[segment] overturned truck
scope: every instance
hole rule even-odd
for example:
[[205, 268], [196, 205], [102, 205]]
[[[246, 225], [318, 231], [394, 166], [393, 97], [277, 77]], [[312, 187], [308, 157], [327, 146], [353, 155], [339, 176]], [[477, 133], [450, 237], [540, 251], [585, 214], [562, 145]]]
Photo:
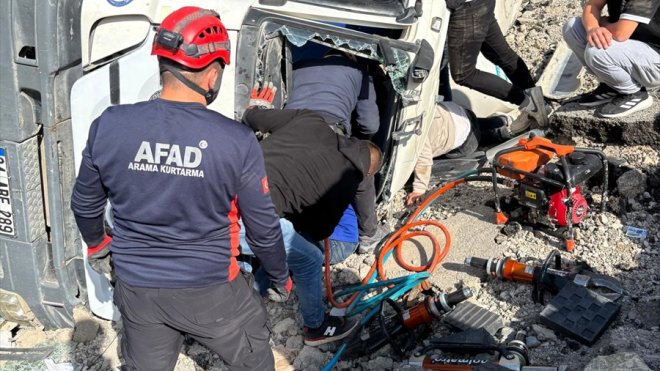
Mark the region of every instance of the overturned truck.
[[[317, 45], [338, 49], [373, 61], [380, 67], [372, 72], [381, 120], [380, 130], [374, 139], [386, 155], [386, 163], [377, 177], [379, 199], [384, 203], [408, 181], [427, 132], [439, 90], [439, 77], [449, 14], [444, 1], [398, 0], [373, 1], [349, 0], [217, 0], [180, 2], [172, 0], [56, 0], [45, 2], [34, 0], [8, 0], [0, 3], [0, 38], [4, 50], [0, 55], [0, 213], [0, 316], [8, 321], [50, 328], [73, 326], [72, 307], [87, 303], [96, 315], [109, 319], [115, 318], [110, 283], [87, 267], [82, 252], [84, 247], [69, 209], [71, 191], [90, 124], [104, 109], [112, 105], [136, 102], [156, 97], [160, 89], [157, 61], [150, 53], [152, 40], [159, 23], [169, 12], [183, 5], [194, 5], [217, 10], [229, 32], [232, 48], [231, 63], [227, 68], [219, 98], [209, 107], [229, 117], [240, 118], [247, 103], [249, 91], [255, 82], [273, 81], [278, 88], [275, 105], [282, 108], [291, 88], [292, 63], [313, 53]], [[482, 115], [513, 110], [508, 104], [467, 89], [454, 89], [454, 100]], [[496, 15], [504, 31], [510, 28], [521, 0], [497, 1]], [[504, 77], [499, 69], [480, 56], [478, 66]]]

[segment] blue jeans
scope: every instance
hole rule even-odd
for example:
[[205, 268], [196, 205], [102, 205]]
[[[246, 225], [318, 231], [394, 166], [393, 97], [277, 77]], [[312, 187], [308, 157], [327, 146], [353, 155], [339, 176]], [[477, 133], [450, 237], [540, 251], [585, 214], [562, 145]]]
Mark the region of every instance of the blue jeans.
[[[346, 259], [356, 251], [358, 246], [358, 242], [349, 242], [334, 240], [330, 240], [330, 264], [333, 265], [343, 262]], [[319, 241], [315, 243], [318, 248], [323, 252], [324, 248], [324, 241]]]
[[[292, 224], [287, 220], [281, 217], [280, 222], [287, 257], [287, 261], [294, 283], [304, 324], [306, 327], [316, 328], [322, 325], [324, 318], [324, 307], [322, 294], [321, 270], [323, 262], [323, 256], [319, 249], [296, 232]], [[256, 289], [263, 295], [270, 286], [270, 281], [265, 271], [261, 268], [254, 273]], [[240, 241], [242, 255], [255, 256], [246, 241], [244, 227], [241, 222]]]

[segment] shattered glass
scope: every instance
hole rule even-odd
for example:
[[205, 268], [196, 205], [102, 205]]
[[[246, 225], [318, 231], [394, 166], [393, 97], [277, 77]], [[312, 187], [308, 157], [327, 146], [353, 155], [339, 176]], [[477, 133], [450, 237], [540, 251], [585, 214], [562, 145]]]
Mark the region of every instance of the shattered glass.
[[[376, 43], [364, 42], [338, 36], [333, 34], [297, 28], [289, 26], [282, 26], [273, 31], [273, 34], [278, 33], [286, 37], [289, 42], [298, 47], [302, 46], [311, 40], [321, 44], [349, 49], [355, 52], [358, 56], [378, 61], [385, 65], [384, 57], [378, 53], [378, 46]], [[394, 89], [400, 94], [404, 92], [410, 63], [410, 58], [406, 52], [392, 47], [392, 52], [396, 63], [384, 67], [392, 82]]]

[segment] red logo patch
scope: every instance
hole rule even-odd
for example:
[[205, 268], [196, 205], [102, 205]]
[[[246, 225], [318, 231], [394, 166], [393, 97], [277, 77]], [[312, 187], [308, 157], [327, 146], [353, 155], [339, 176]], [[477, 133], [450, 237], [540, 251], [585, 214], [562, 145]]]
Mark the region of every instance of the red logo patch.
[[262, 190], [264, 194], [268, 194], [269, 193], [269, 189], [267, 177], [268, 176], [264, 176], [261, 180]]

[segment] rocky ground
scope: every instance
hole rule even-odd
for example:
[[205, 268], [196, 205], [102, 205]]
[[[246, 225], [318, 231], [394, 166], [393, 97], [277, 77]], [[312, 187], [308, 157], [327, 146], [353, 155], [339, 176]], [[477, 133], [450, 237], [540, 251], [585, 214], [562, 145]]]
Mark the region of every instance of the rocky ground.
[[[487, 278], [477, 270], [462, 266], [465, 256], [491, 257], [510, 256], [524, 261], [544, 258], [560, 241], [526, 228], [508, 236], [501, 233], [487, 200], [492, 199], [492, 192], [487, 184], [475, 183], [461, 185], [447, 192], [425, 213], [424, 218], [441, 221], [452, 234], [451, 251], [431, 276], [430, 282], [437, 291], [452, 290], [459, 286], [471, 287], [475, 293], [471, 301], [499, 315], [505, 327], [497, 333], [496, 340], [505, 341], [518, 331], [525, 330], [532, 364], [552, 366], [567, 365], [570, 370], [645, 369], [642, 360], [651, 369], [660, 370], [660, 171], [660, 146], [594, 142], [591, 136], [562, 137], [580, 146], [602, 149], [606, 154], [622, 160], [620, 174], [631, 169], [613, 188], [604, 213], [593, 207], [579, 229], [575, 254], [561, 253], [566, 262], [584, 262], [597, 272], [618, 278], [627, 292], [618, 302], [622, 305], [620, 313], [597, 343], [589, 347], [569, 339], [541, 325], [538, 317], [544, 305], [532, 303], [530, 286]], [[49, 347], [49, 359], [61, 367], [56, 369], [113, 370], [119, 367], [118, 331], [121, 324], [99, 320], [82, 308], [76, 311], [76, 328], [46, 332], [36, 329], [21, 328], [12, 332], [10, 341], [17, 347]], [[561, 27], [567, 17], [577, 14], [580, 8], [579, 0], [532, 0], [523, 2], [522, 11], [507, 39], [529, 64], [536, 77], [540, 74], [561, 37]], [[275, 348], [290, 369], [315, 370], [323, 366], [334, 354], [334, 345], [315, 348], [304, 346], [295, 299], [283, 305], [267, 303]], [[402, 370], [415, 369], [387, 347], [366, 356], [341, 360], [337, 368], [356, 370]], [[225, 370], [222, 362], [198, 343], [185, 344], [176, 367], [178, 371], [207, 370]], [[364, 276], [375, 259], [373, 255], [354, 255], [333, 269], [332, 275], [335, 286], [357, 283]], [[380, 212], [393, 228], [402, 212], [405, 192], [401, 191]], [[429, 254], [428, 241], [421, 239], [415, 244], [406, 242], [406, 261], [420, 263]], [[35, 361], [8, 361], [0, 364], [6, 370], [46, 370], [42, 357]], [[648, 234], [645, 238], [626, 237], [627, 226], [646, 229]], [[452, 331], [438, 320], [431, 328], [431, 334], [444, 335]], [[403, 273], [392, 264], [387, 264], [390, 277]], [[585, 76], [582, 91], [594, 87], [593, 80]], [[595, 203], [600, 199], [598, 193], [589, 191], [587, 197]], [[429, 227], [430, 231], [439, 236], [439, 230]], [[619, 366], [611, 365], [618, 360]]]

